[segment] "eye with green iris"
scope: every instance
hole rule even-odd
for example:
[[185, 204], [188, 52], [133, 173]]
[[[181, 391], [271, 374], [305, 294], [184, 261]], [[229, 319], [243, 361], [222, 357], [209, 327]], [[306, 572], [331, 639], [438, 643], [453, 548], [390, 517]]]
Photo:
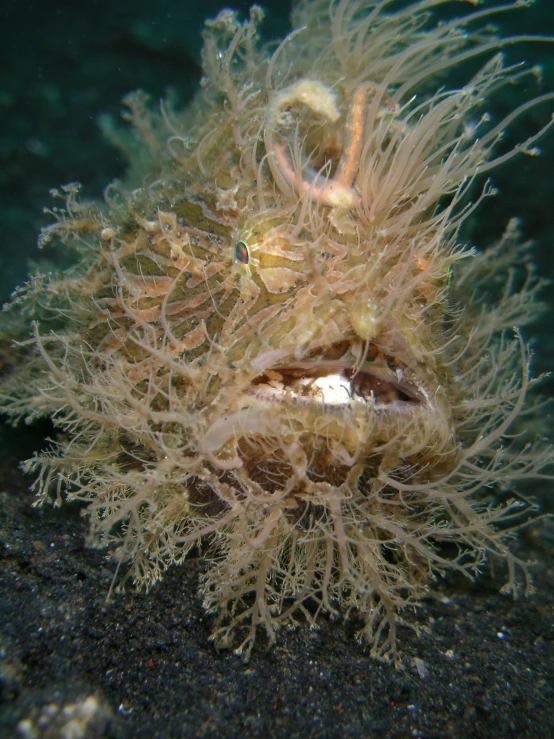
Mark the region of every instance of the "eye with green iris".
[[242, 264], [248, 264], [249, 260], [249, 254], [248, 249], [246, 245], [243, 241], [239, 241], [236, 245], [235, 250], [236, 260]]

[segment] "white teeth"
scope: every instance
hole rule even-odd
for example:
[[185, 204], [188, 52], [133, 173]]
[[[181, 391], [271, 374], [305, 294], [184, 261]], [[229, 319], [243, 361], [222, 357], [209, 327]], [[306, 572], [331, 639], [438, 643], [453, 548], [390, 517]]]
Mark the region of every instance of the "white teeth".
[[356, 363], [352, 347], [348, 351], [340, 345], [327, 352], [313, 353], [310, 357], [295, 361], [289, 355], [287, 364], [274, 363], [279, 354], [272, 351], [265, 353], [261, 361], [258, 357], [257, 368], [263, 370], [253, 379], [249, 392], [263, 400], [281, 401], [339, 408], [357, 407], [361, 402], [378, 410], [409, 410], [421, 404], [427, 405], [427, 394], [411, 377], [411, 372], [399, 367], [394, 359], [385, 355], [379, 355], [367, 360], [360, 366]]
[[406, 393], [390, 384], [382, 385], [378, 393], [374, 387], [368, 387], [364, 390], [362, 386], [345, 376], [343, 371], [334, 372], [316, 377], [310, 375], [306, 376], [295, 377], [287, 382], [282, 373], [275, 371], [268, 372], [263, 382], [258, 382], [252, 386], [251, 393], [262, 399], [282, 401], [290, 400], [317, 405], [337, 407], [347, 407], [353, 404], [366, 403], [378, 409], [405, 409], [418, 404], [418, 400], [406, 398]]
[[303, 378], [302, 383], [308, 385], [313, 393], [316, 399], [328, 405], [341, 405], [348, 404], [352, 398], [350, 387], [350, 383], [340, 374], [333, 374], [320, 377], [315, 379]]
[[338, 406], [349, 403], [352, 397], [349, 381], [339, 373], [316, 378], [310, 377], [300, 377], [295, 379], [294, 383], [286, 386], [281, 382], [272, 379], [267, 382], [256, 384], [253, 391], [260, 397], [278, 399], [302, 399], [312, 403]]

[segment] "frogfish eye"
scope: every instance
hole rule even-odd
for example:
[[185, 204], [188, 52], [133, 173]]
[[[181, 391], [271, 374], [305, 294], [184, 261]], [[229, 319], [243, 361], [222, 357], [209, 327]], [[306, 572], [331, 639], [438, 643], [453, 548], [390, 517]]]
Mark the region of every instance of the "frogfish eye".
[[246, 245], [243, 241], [239, 241], [236, 245], [235, 250], [236, 259], [242, 264], [248, 264], [249, 260], [249, 254], [248, 249]]

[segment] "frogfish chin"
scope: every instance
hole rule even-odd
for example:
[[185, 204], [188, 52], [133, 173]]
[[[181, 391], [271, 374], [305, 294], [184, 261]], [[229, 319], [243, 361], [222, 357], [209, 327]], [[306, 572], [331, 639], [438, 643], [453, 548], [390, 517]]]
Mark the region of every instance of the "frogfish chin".
[[[104, 545], [138, 587], [151, 588], [171, 564], [187, 565], [187, 555], [198, 543], [207, 562], [200, 589], [205, 609], [214, 614], [213, 640], [249, 656], [260, 626], [272, 643], [280, 626], [300, 619], [314, 626], [324, 613], [352, 615], [372, 656], [387, 660], [399, 654], [397, 627], [439, 576], [454, 570], [473, 578], [489, 556], [507, 562], [507, 592], [530, 588], [526, 566], [506, 546], [514, 527], [527, 521], [532, 507], [517, 496], [517, 481], [541, 474], [553, 457], [544, 442], [522, 436], [521, 413], [531, 413], [529, 354], [519, 329], [537, 315], [540, 281], [534, 277], [528, 244], [520, 244], [517, 220], [511, 220], [497, 243], [481, 252], [461, 244], [460, 229], [493, 191], [486, 176], [513, 156], [536, 153], [535, 142], [549, 130], [553, 92], [524, 98], [537, 69], [504, 62], [502, 48], [541, 37], [500, 37], [490, 22], [508, 7], [484, 6], [455, 19], [439, 15], [450, 0], [422, 0], [401, 6], [388, 0], [302, 0], [292, 13], [293, 30], [278, 46], [262, 44], [257, 31], [264, 12], [255, 5], [245, 21], [227, 9], [205, 25], [202, 87], [188, 108], [152, 110], [143, 92], [125, 98], [130, 128], [108, 131], [130, 160], [127, 178], [108, 187], [103, 205], [81, 201], [73, 183], [54, 193], [67, 201], [40, 237], [75, 249], [75, 265], [67, 271], [35, 275], [16, 293], [1, 322], [4, 370], [0, 386], [1, 410], [15, 421], [51, 417], [60, 437], [23, 465], [37, 476], [38, 501], [86, 500], [92, 540]], [[522, 100], [502, 121], [492, 116], [490, 95], [521, 82]], [[501, 143], [504, 131], [532, 111], [537, 122], [529, 138], [511, 150]], [[468, 69], [462, 86], [448, 87], [449, 71]]]

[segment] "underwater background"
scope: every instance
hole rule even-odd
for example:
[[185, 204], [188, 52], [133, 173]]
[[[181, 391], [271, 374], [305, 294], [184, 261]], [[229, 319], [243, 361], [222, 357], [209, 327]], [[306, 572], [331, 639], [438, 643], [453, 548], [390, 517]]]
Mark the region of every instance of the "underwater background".
[[[404, 673], [369, 662], [347, 631], [329, 622], [318, 632], [296, 631], [268, 656], [258, 649], [247, 667], [231, 653], [218, 654], [207, 642], [210, 627], [195, 595], [199, 564], [173, 569], [151, 595], [127, 593], [103, 614], [98, 608], [112, 578], [101, 553], [84, 548], [85, 527], [76, 506], [57, 511], [32, 509], [29, 482], [17, 471], [17, 461], [37, 450], [52, 428], [45, 422], [31, 429], [3, 428], [0, 433], [0, 542], [4, 571], [0, 585], [0, 737], [25, 736], [17, 723], [29, 717], [35, 722], [46, 705], [76, 705], [92, 694], [98, 702], [97, 723], [83, 730], [83, 737], [317, 736], [466, 737], [544, 737], [554, 732], [553, 528], [540, 531], [537, 595], [530, 606], [497, 596], [494, 583], [465, 584], [441, 586], [444, 597], [427, 603], [434, 625], [432, 635], [406, 637], [409, 666]], [[122, 96], [141, 87], [156, 101], [170, 95], [181, 108], [199, 85], [201, 36], [204, 21], [226, 6], [246, 13], [251, 2], [211, 0], [82, 0], [3, 0], [0, 9], [0, 302], [4, 302], [35, 265], [57, 264], [64, 257], [52, 249], [37, 251], [37, 233], [53, 220], [42, 208], [52, 206], [49, 189], [79, 180], [84, 198], [100, 198], [108, 182], [123, 174], [125, 162], [102, 135], [100, 123], [119, 118]], [[524, 237], [536, 241], [535, 256], [539, 274], [554, 280], [554, 132], [539, 143], [541, 157], [521, 156], [492, 174], [500, 196], [486, 200], [467, 225], [461, 239], [482, 249], [500, 236], [509, 218], [520, 215]], [[530, 8], [500, 16], [501, 34], [554, 34], [554, 1], [539, 0]], [[534, 373], [554, 369], [554, 286], [544, 290], [549, 309], [526, 334], [535, 352]], [[554, 44], [518, 44], [507, 56], [543, 66], [543, 91], [554, 90]], [[266, 0], [265, 38], [281, 38], [289, 29], [289, 0]], [[509, 141], [518, 142], [539, 128], [545, 110], [527, 113], [509, 132]], [[506, 87], [490, 108], [499, 119], [519, 98], [522, 89]], [[547, 510], [554, 511], [552, 483], [546, 481], [533, 491]], [[554, 380], [545, 380], [544, 393], [554, 396]], [[452, 3], [451, 15], [465, 11], [465, 3]], [[417, 662], [424, 654], [426, 677]]]

